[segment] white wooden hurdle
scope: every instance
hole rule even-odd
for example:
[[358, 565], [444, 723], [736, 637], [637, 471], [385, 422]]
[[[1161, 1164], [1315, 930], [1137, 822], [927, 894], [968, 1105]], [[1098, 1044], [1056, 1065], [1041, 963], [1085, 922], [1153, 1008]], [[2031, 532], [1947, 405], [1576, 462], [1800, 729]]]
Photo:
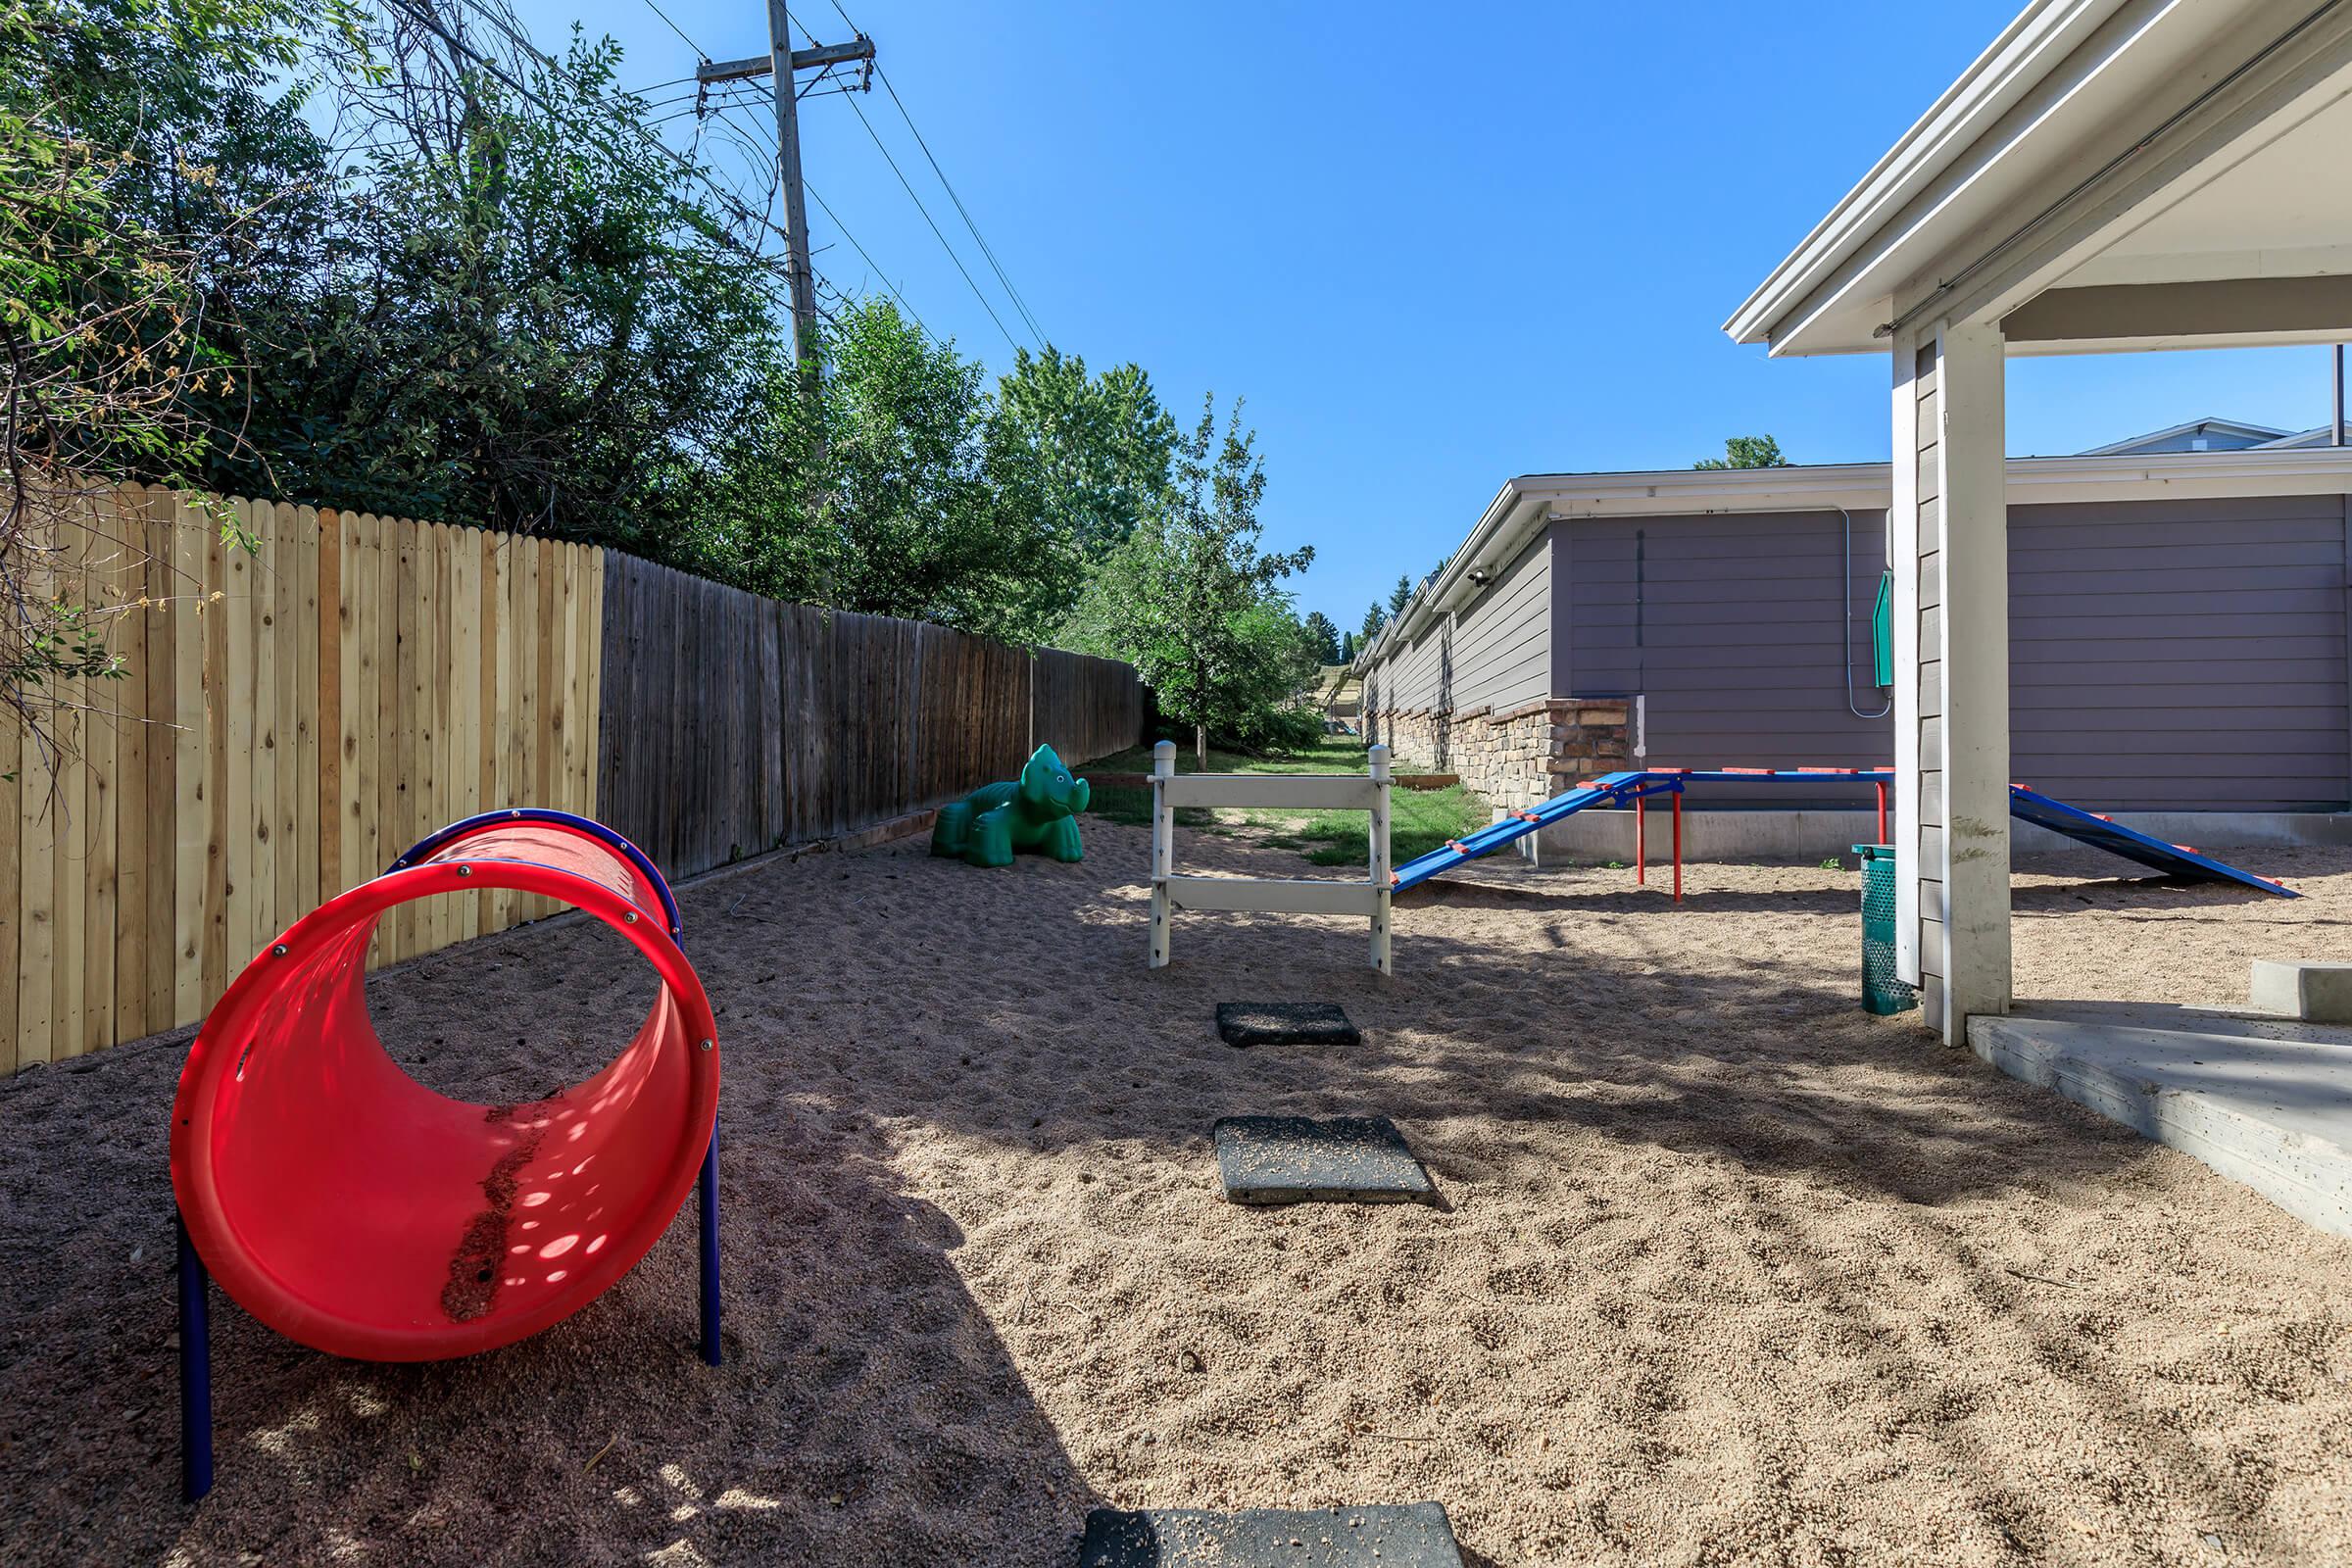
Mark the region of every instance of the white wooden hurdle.
[[[1174, 743], [1162, 740], [1154, 748], [1150, 966], [1168, 964], [1172, 914], [1178, 910], [1361, 914], [1370, 920], [1371, 962], [1383, 974], [1391, 973], [1391, 760], [1387, 746], [1370, 747], [1368, 775], [1174, 774]], [[1361, 882], [1327, 879], [1250, 879], [1176, 875], [1172, 868], [1174, 810], [1181, 806], [1303, 809], [1360, 809], [1370, 812], [1369, 878]]]

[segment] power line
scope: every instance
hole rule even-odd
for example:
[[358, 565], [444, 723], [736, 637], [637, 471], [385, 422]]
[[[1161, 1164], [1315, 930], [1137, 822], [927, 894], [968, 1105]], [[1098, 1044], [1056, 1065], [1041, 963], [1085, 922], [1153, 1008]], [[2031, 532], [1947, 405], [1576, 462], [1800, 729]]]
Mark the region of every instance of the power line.
[[[804, 175], [803, 186], [839, 232], [880, 279], [884, 287], [927, 337], [932, 335], [919, 315], [892, 280], [888, 271], [880, 266], [810, 182]], [[713, 111], [713, 116], [745, 140], [740, 144], [747, 153], [760, 143], [758, 135], [734, 118], [726, 106]]]
[[897, 163], [853, 98], [851, 106], [896, 176], [987, 314], [1004, 337], [1008, 346], [1018, 350], [1019, 346], [963, 264]]
[[[639, 121], [627, 117], [621, 122], [645, 143], [671, 161], [720, 202], [738, 220], [791, 244], [791, 235], [766, 216], [752, 212], [740, 192], [723, 186], [713, 172], [670, 147]], [[495, 62], [450, 31], [417, 0], [389, 0], [390, 4], [441, 38], [451, 49], [500, 80], [512, 90], [551, 115], [557, 112], [547, 100]], [[951, 245], [888, 149], [853, 99], [852, 105], [864, 128], [986, 312], [1011, 347], [1019, 347], [1002, 319]], [[885, 288], [927, 337], [930, 329], [887, 272], [818, 193], [804, 180], [804, 186], [852, 247], [881, 280]], [[460, 0], [461, 4], [479, 15], [522, 52], [544, 68], [561, 71], [561, 65], [518, 28], [482, 0]], [[998, 266], [997, 274], [1042, 348], [1043, 338], [1025, 305]], [[706, 62], [710, 58], [698, 43], [680, 27], [652, 0], [645, 3]], [[720, 240], [762, 265], [773, 265], [757, 245], [747, 246], [733, 234], [720, 233]], [[746, 128], [727, 112], [733, 105], [719, 102], [709, 112], [740, 135]], [[965, 211], [964, 218], [986, 256], [989, 249]], [[926, 144], [922, 149], [946, 187], [948, 183]], [[773, 305], [781, 302], [762, 285], [760, 291]], [[914, 127], [901, 101], [898, 105], [911, 131]], [[772, 212], [776, 189], [772, 183], [767, 203]], [[818, 274], [817, 280], [838, 294], [831, 281]], [[962, 204], [949, 185], [950, 196], [961, 212]], [[682, 113], [668, 116], [657, 123], [684, 118]], [[741, 149], [749, 152], [758, 142], [756, 136]], [[675, 83], [660, 83], [655, 86], [675, 85], [694, 78], [681, 78]], [[923, 140], [916, 130], [918, 145]]]
[[647, 7], [695, 52], [699, 61], [708, 61], [710, 57], [700, 44], [683, 30], [655, 0], [645, 0]]
[[876, 74], [973, 237], [997, 277], [1042, 347], [1046, 337], [1034, 317], [938, 162], [885, 72], [877, 65]]
[[[502, 66], [458, 37], [416, 0], [387, 0], [390, 5], [432, 32], [454, 51], [551, 116], [559, 113], [545, 98], [516, 78]], [[752, 222], [781, 236], [784, 232], [765, 219], [753, 214], [738, 200], [719, 186], [711, 174], [669, 146], [632, 118], [621, 122], [638, 137], [703, 184], [741, 220]], [[561, 71], [561, 65], [478, 0], [464, 0], [544, 68]], [[713, 237], [763, 265], [772, 265], [757, 247], [747, 247], [732, 233], [720, 232]], [[776, 297], [760, 286], [761, 295], [774, 305]]]
[[[924, 155], [1008, 298], [1041, 351], [1047, 337], [946, 174], [879, 63], [872, 66]], [[871, 137], [974, 293], [1011, 346], [1018, 347], [928, 212], [854, 99], [851, 105]], [[829, 0], [834, 10], [853, 34], [864, 36], [839, 0]]]
[[811, 184], [804, 177], [803, 185], [834, 225], [874, 271], [893, 298], [914, 321], [918, 329], [927, 337], [933, 336], [925, 323], [889, 276], [870, 256]]
[[[546, 100], [500, 66], [450, 32], [418, 0], [388, 0], [437, 35], [453, 49], [492, 74], [516, 93], [552, 115], [557, 112]], [[728, 205], [735, 207], [737, 218], [758, 223], [782, 237], [784, 231], [750, 213], [719, 187], [710, 172], [701, 168], [630, 118], [621, 122], [649, 146], [663, 155]], [[482, 16], [544, 69], [562, 72], [561, 64], [480, 0], [460, 0], [465, 6]]]

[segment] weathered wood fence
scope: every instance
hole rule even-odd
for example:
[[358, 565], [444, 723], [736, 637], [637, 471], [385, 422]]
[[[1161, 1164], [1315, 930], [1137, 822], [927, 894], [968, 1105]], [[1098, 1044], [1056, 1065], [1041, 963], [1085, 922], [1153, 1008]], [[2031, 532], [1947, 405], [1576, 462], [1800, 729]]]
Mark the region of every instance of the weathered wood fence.
[[1137, 744], [1144, 723], [1143, 689], [1130, 665], [1061, 651], [1007, 646], [932, 624], [782, 604], [619, 554], [605, 555], [599, 795], [604, 818], [679, 875], [790, 842], [829, 837], [955, 798], [983, 782], [1011, 776], [1037, 743], [1050, 743], [1075, 763]]
[[[1142, 688], [1125, 664], [1004, 646], [933, 626], [783, 605], [593, 548], [414, 520], [244, 501], [229, 502], [259, 551], [222, 545], [214, 518], [166, 490], [129, 487], [99, 503], [95, 527], [51, 522], [30, 540], [36, 591], [100, 608], [125, 679], [66, 682], [57, 729], [72, 757], [54, 777], [34, 739], [1, 716], [0, 817], [0, 1073], [196, 1022], [260, 947], [325, 898], [367, 879], [431, 829], [482, 809], [535, 804], [603, 816], [679, 877], [783, 843], [834, 835], [944, 801], [1018, 764], [1035, 736], [1078, 762], [1136, 742], [1144, 720]], [[547, 901], [491, 891], [403, 906], [380, 930], [372, 961], [389, 962], [547, 913]]]

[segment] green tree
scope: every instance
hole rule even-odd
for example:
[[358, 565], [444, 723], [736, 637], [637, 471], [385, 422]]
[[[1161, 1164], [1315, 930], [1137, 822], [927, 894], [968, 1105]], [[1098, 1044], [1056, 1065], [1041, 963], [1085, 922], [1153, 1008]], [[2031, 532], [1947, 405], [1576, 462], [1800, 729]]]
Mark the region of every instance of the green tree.
[[1242, 430], [1238, 403], [1220, 438], [1212, 400], [1205, 402], [1200, 423], [1177, 447], [1171, 485], [1131, 535], [1108, 554], [1081, 599], [1070, 629], [1080, 647], [1134, 662], [1167, 715], [1194, 728], [1197, 761], [1204, 767], [1209, 731], [1246, 725], [1279, 708], [1309, 673], [1304, 640], [1280, 581], [1312, 562], [1312, 547], [1285, 554], [1262, 551], [1257, 510], [1266, 482], [1253, 432]]
[[851, 611], [937, 621], [982, 635], [1013, 637], [1024, 631], [1033, 609], [1027, 575], [1039, 553], [1053, 545], [1036, 514], [1000, 514], [986, 474], [991, 409], [979, 364], [929, 338], [889, 300], [868, 300], [844, 308], [819, 340], [824, 376], [814, 409], [804, 399], [799, 374], [781, 363], [772, 364], [756, 417], [721, 450], [720, 479], [688, 553], [696, 566], [769, 595]]
[[1018, 349], [1014, 368], [1000, 379], [989, 432], [987, 473], [998, 514], [1034, 541], [1024, 614], [1030, 636], [1039, 636], [1067, 616], [1090, 569], [1130, 533], [1166, 486], [1179, 432], [1142, 368], [1130, 363], [1090, 376], [1084, 360], [1050, 346], [1039, 356]]
[[1357, 651], [1357, 641], [1355, 633], [1349, 632], [1344, 636], [1342, 650], [1342, 662], [1352, 663]]
[[1302, 624], [1316, 658], [1320, 663], [1329, 664], [1341, 662], [1345, 655], [1339, 629], [1322, 612], [1309, 612]]
[[220, 410], [252, 431], [251, 458], [215, 461], [209, 478], [218, 487], [564, 535], [677, 560], [674, 544], [703, 503], [710, 454], [746, 420], [785, 348], [772, 315], [777, 266], [731, 239], [704, 185], [640, 135], [643, 105], [617, 92], [618, 46], [575, 37], [562, 62], [524, 61], [526, 97], [459, 56], [412, 61], [399, 52], [439, 48], [433, 35], [411, 29], [367, 40], [401, 65], [402, 93], [376, 92], [360, 69], [341, 84], [340, 108], [367, 129], [365, 156], [334, 184], [331, 208], [292, 251], [294, 267], [258, 270], [238, 302], [235, 355], [251, 366], [249, 410]]
[[1400, 574], [1396, 584], [1390, 593], [1387, 604], [1388, 614], [1392, 616], [1402, 612], [1411, 599], [1413, 588], [1411, 581], [1406, 575]]
[[1389, 612], [1377, 601], [1368, 607], [1360, 630], [1360, 640], [1368, 644], [1377, 634], [1389, 619]]
[[[0, 6], [0, 409], [5, 409], [5, 497], [0, 499], [0, 707], [13, 713], [53, 767], [59, 758], [52, 718], [74, 696], [60, 683], [122, 674], [122, 660], [108, 651], [105, 620], [122, 612], [87, 605], [51, 576], [72, 533], [104, 527], [96, 499], [122, 475], [184, 480], [225, 437], [189, 414], [189, 400], [233, 389], [242, 377], [209, 336], [208, 286], [239, 262], [218, 242], [250, 224], [270, 195], [220, 177], [217, 162], [233, 123], [261, 118], [297, 61], [297, 29], [311, 15], [279, 0], [10, 0]], [[103, 553], [114, 558], [137, 546], [110, 536]], [[244, 544], [226, 514], [215, 519], [225, 538]]]
[[1724, 458], [1700, 460], [1692, 466], [1697, 469], [1765, 468], [1790, 466], [1774, 436], [1768, 434], [1757, 436], [1737, 436], [1726, 439]]

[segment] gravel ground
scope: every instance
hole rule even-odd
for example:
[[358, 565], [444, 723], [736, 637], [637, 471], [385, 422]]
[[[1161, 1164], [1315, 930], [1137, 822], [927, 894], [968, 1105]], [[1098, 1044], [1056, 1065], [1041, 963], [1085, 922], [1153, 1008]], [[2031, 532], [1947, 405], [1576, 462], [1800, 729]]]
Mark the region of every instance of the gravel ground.
[[[1475, 1563], [2331, 1564], [2352, 1561], [2352, 1251], [2200, 1166], [1856, 1006], [1855, 875], [1808, 867], [1698, 866], [1680, 909], [1622, 871], [1481, 869], [1399, 902], [1394, 981], [1368, 971], [1360, 922], [1182, 916], [1170, 969], [1145, 967], [1146, 834], [1091, 820], [1086, 862], [984, 872], [906, 847], [756, 864], [687, 892], [688, 936], [722, 1027], [727, 1365], [697, 1362], [691, 1220], [588, 1310], [522, 1346], [458, 1363], [376, 1367], [308, 1352], [216, 1302], [220, 1485], [197, 1509], [177, 1502], [166, 1116], [185, 1037], [147, 1042], [0, 1083], [0, 1496], [9, 1563], [1070, 1564], [1087, 1508], [1445, 1502]], [[2034, 998], [2234, 1001], [2251, 956], [2351, 956], [2352, 854], [2284, 852], [2251, 858], [2312, 898], [2115, 880], [2119, 863], [2090, 854], [2027, 861], [2017, 879], [2019, 991]], [[385, 1039], [425, 1083], [487, 1102], [592, 1070], [644, 1013], [650, 982], [612, 934], [574, 920], [499, 935], [378, 976], [370, 999]], [[1208, 1129], [1223, 1114], [1393, 1116], [1440, 1185], [1440, 1204], [1243, 1209], [1220, 1200]], [[1337, 1001], [1365, 1032], [1361, 1046], [1233, 1050], [1214, 1038], [1218, 1001]], [[1190, 866], [1297, 875], [1297, 858], [1239, 840], [1185, 835]]]

